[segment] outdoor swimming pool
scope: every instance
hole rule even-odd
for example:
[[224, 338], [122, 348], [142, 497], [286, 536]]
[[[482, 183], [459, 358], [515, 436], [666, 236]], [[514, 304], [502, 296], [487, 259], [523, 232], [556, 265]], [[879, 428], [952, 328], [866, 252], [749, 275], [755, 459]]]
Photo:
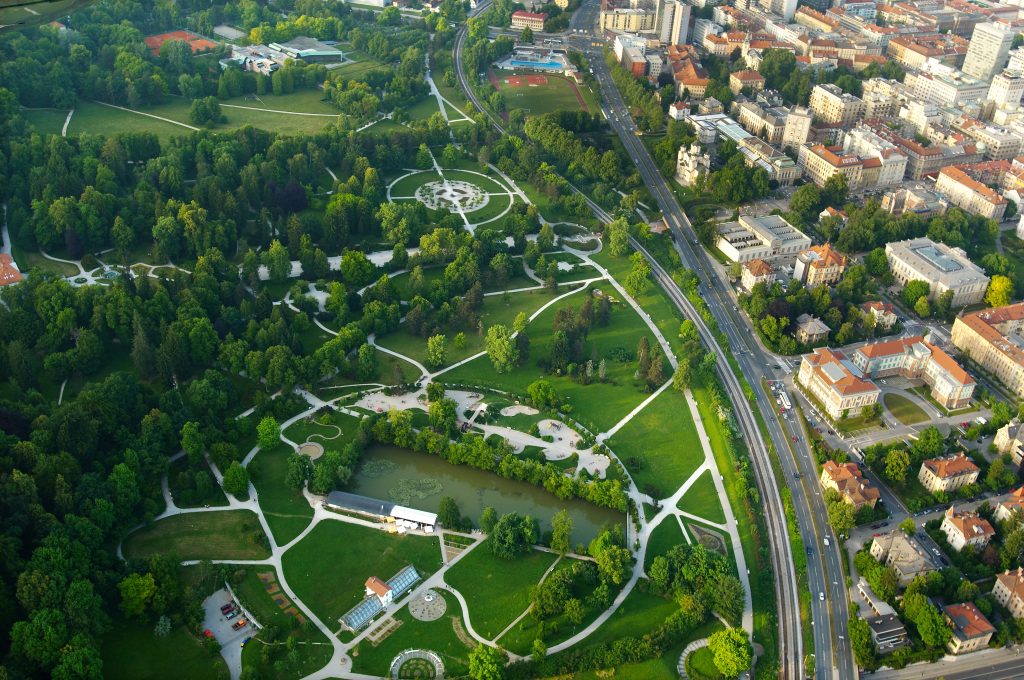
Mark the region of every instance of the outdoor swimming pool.
[[530, 68], [548, 70], [563, 70], [564, 67], [562, 63], [557, 61], [548, 61], [544, 62], [517, 60], [514, 59], [509, 62], [513, 67], [524, 68]]

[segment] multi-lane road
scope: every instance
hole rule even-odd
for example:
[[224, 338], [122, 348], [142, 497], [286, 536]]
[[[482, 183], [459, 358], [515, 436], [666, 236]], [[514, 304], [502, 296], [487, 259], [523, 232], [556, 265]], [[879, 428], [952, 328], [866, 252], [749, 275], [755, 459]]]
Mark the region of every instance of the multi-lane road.
[[[829, 532], [811, 455], [795, 422], [774, 419], [775, 401], [762, 387], [761, 379], [778, 377], [772, 368], [777, 360], [763, 351], [736, 310], [724, 275], [695, 243], [693, 228], [637, 135], [627, 108], [609, 75], [601, 50], [591, 46], [599, 5], [595, 0], [588, 0], [574, 15], [567, 41], [588, 55], [597, 78], [609, 123], [622, 141], [672, 231], [675, 246], [684, 264], [698, 274], [704, 297], [757, 397], [755, 406], [765, 415], [769, 432], [781, 459], [783, 480], [790, 482], [800, 533], [804, 538], [808, 557], [816, 678], [854, 678], [856, 673], [845, 631], [848, 614], [845, 583], [838, 547], [833, 539], [827, 547], [822, 543]], [[778, 482], [753, 411], [719, 344], [666, 271], [652, 262], [655, 277], [677, 305], [700, 326], [705, 343], [717, 354], [720, 375], [735, 405], [737, 417], [750, 452], [766, 516], [778, 602], [780, 676], [793, 679], [803, 677], [803, 655], [813, 651], [803, 649], [797, 583]], [[503, 122], [480, 104], [468, 81], [462, 61], [462, 48], [467, 33], [464, 27], [456, 36], [454, 56], [459, 84], [476, 107], [488, 116], [497, 129], [504, 132]], [[588, 203], [603, 220], [611, 216], [588, 199]]]
[[[827, 513], [818, 485], [815, 464], [797, 421], [775, 419], [775, 398], [764, 389], [762, 379], [774, 379], [783, 373], [775, 368], [778, 359], [764, 351], [737, 310], [725, 272], [697, 245], [695, 231], [638, 135], [626, 105], [612, 81], [601, 50], [591, 48], [589, 37], [580, 47], [589, 54], [609, 122], [640, 171], [645, 184], [665, 218], [683, 264], [698, 274], [704, 298], [756, 396], [755, 406], [763, 414], [781, 463], [783, 479], [791, 488], [800, 534], [804, 537], [811, 604], [816, 678], [854, 678], [857, 674], [847, 635], [848, 603], [839, 547], [827, 524]], [[782, 589], [779, 614], [783, 669], [787, 677], [801, 677], [802, 656], [801, 651], [799, 607], [794, 604], [796, 587], [788, 584], [795, 579], [792, 561], [779, 560], [777, 579]], [[769, 457], [756, 424], [744, 431], [755, 464], [769, 471], [767, 480], [759, 480], [774, 554], [788, 555], [788, 543], [784, 516]], [[738, 411], [751, 411], [741, 392], [733, 398]], [[771, 531], [772, 524], [781, 525], [781, 530]], [[726, 373], [732, 374], [727, 365], [722, 366]]]

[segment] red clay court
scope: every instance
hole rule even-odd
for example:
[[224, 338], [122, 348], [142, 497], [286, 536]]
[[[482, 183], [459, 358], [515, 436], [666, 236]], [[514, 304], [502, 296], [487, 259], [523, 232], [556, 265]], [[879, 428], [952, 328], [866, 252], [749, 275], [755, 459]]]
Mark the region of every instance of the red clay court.
[[155, 35], [144, 38], [144, 42], [154, 55], [159, 55], [160, 49], [165, 42], [174, 41], [181, 41], [187, 43], [194, 54], [196, 53], [209, 51], [218, 47], [219, 44], [192, 32], [183, 30], [174, 31]]
[[509, 86], [515, 87], [528, 86], [541, 86], [549, 84], [546, 76], [542, 75], [527, 75], [523, 76], [519, 75], [514, 75], [504, 79]]

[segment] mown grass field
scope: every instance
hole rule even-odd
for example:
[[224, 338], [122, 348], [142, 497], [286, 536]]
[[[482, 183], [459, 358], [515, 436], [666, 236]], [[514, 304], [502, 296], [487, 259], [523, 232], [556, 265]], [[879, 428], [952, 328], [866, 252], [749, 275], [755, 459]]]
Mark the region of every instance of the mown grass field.
[[530, 589], [539, 582], [544, 573], [558, 557], [554, 554], [535, 551], [511, 560], [506, 560], [494, 555], [486, 541], [463, 558], [445, 574], [446, 582], [462, 593], [468, 603], [470, 620], [475, 630], [485, 638], [492, 639], [500, 633], [530, 605]]
[[718, 494], [713, 481], [711, 471], [707, 471], [700, 475], [679, 501], [678, 506], [681, 509], [708, 520], [720, 524], [725, 522], [725, 517]]
[[289, 445], [282, 443], [272, 449], [259, 451], [248, 465], [250, 478], [257, 491], [258, 501], [277, 544], [282, 545], [296, 537], [312, 520], [313, 510], [302, 494], [287, 487], [284, 482], [287, 471], [287, 459], [294, 452]]
[[441, 555], [438, 539], [434, 537], [393, 535], [378, 530], [338, 521], [326, 521], [321, 523], [282, 557], [285, 576], [296, 595], [304, 601], [321, 620], [332, 626], [344, 614], [363, 599], [365, 581], [372, 575], [387, 580], [411, 563], [424, 578], [441, 566]]
[[36, 131], [45, 136], [52, 134], [60, 135], [68, 112], [67, 110], [53, 109], [33, 109], [31, 110], [23, 110], [22, 115], [32, 126]]
[[103, 638], [100, 649], [103, 665], [103, 677], [109, 680], [175, 680], [179, 678], [188, 678], [198, 680], [217, 680], [228, 675], [227, 666], [219, 654], [202, 647], [199, 639], [181, 626], [175, 628], [165, 637], [155, 637], [152, 626], [116, 617], [112, 628]]
[[[530, 75], [538, 75], [532, 72], [497, 71], [492, 74], [497, 80], [497, 88], [504, 96], [507, 110], [518, 108], [525, 109], [529, 115], [540, 115], [556, 111], [570, 111], [589, 110], [588, 106], [582, 106], [576, 95], [573, 83], [566, 76], [545, 74], [547, 85], [509, 85], [508, 80], [509, 76], [518, 75], [524, 78]], [[579, 86], [582, 94], [585, 86]]]
[[885, 393], [882, 398], [885, 408], [901, 423], [907, 426], [928, 421], [930, 417], [919, 406], [909, 399], [900, 395], [892, 393]]
[[627, 468], [640, 490], [659, 498], [668, 497], [677, 490], [704, 461], [705, 457], [685, 397], [672, 388], [667, 388], [612, 437], [608, 444]]
[[271, 552], [257, 539], [264, 534], [255, 513], [245, 510], [189, 513], [171, 516], [130, 534], [123, 542], [123, 553], [127, 559], [145, 559], [157, 554], [171, 554], [182, 560], [225, 559], [262, 559], [268, 557]]

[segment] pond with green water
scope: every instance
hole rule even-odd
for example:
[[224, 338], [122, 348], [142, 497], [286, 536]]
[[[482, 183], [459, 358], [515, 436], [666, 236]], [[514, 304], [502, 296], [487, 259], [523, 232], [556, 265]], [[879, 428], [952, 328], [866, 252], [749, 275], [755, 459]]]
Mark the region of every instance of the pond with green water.
[[506, 479], [492, 473], [465, 466], [452, 465], [441, 459], [424, 453], [418, 453], [396, 447], [380, 445], [369, 448], [362, 457], [361, 464], [346, 491], [430, 512], [437, 512], [441, 498], [446, 495], [454, 498], [463, 514], [477, 524], [484, 507], [492, 506], [499, 515], [511, 512], [531, 515], [539, 521], [542, 532], [550, 530], [552, 517], [563, 508], [568, 510], [574, 522], [572, 543], [587, 543], [597, 535], [604, 525], [624, 524], [626, 515], [579, 500], [564, 501], [543, 489], [520, 481]]

